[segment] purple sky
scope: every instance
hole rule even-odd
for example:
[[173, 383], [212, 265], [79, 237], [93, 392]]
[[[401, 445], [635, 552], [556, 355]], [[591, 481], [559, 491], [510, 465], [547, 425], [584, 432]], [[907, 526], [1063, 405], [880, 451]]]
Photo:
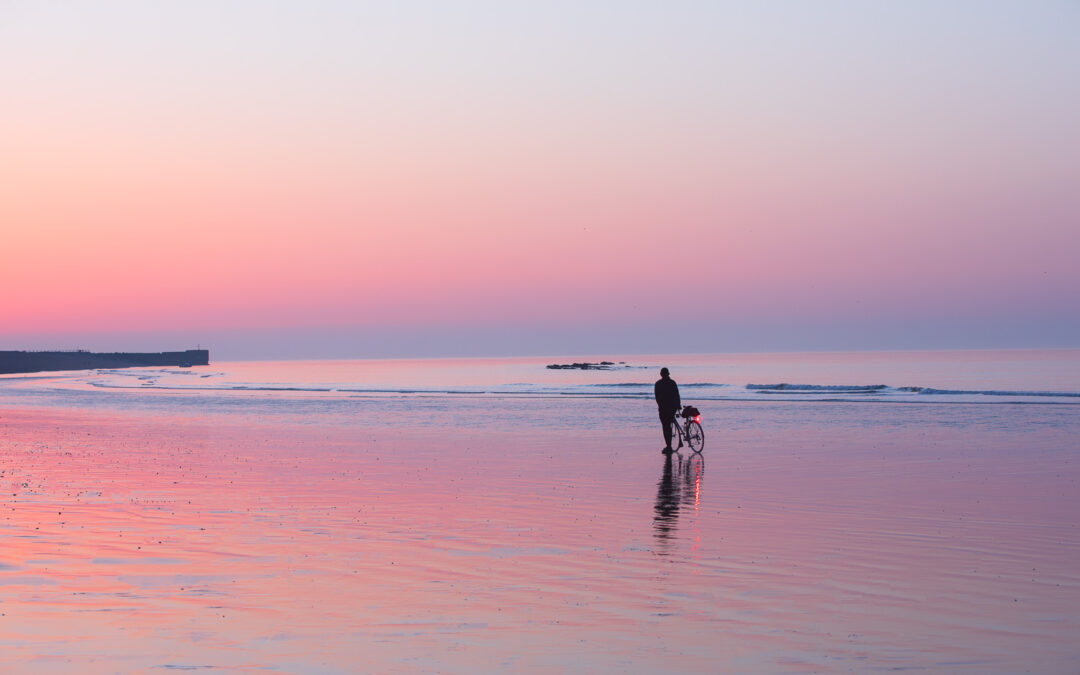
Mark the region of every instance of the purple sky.
[[220, 358], [1057, 346], [1080, 346], [1080, 90], [1080, 6], [1073, 2], [737, 3], [339, 3], [211, 2], [54, 4], [13, 2], [0, 5], [0, 85], [16, 105], [0, 107], [0, 227], [0, 348], [166, 349], [208, 344]]

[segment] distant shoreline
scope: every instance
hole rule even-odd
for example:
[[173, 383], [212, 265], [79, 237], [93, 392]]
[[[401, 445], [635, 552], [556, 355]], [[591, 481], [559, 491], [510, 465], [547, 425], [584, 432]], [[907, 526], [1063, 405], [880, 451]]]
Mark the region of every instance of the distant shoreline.
[[101, 368], [123, 368], [153, 366], [174, 366], [183, 367], [209, 364], [209, 352], [206, 348], [173, 352], [143, 353], [97, 353], [86, 351], [0, 351], [0, 374], [32, 373], [50, 371], [85, 370]]

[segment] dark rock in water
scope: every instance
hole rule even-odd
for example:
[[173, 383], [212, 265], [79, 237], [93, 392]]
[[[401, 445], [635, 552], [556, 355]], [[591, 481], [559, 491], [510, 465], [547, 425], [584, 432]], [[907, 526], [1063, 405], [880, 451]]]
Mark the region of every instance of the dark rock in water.
[[598, 363], [584, 362], [577, 362], [570, 364], [552, 364], [545, 366], [549, 369], [564, 369], [587, 370], [610, 370], [616, 365], [612, 362], [608, 361], [603, 361]]

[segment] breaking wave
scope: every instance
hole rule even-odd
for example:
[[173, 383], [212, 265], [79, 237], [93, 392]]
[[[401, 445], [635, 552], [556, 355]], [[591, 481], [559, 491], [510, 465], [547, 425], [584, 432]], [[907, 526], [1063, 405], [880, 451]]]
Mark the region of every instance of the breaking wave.
[[747, 384], [745, 389], [753, 391], [756, 390], [766, 391], [815, 392], [825, 391], [829, 392], [872, 392], [888, 389], [887, 385], [860, 385], [854, 386], [832, 385], [791, 384], [783, 383], [778, 384]]
[[[87, 379], [86, 384], [94, 388], [133, 391], [209, 392], [275, 396], [334, 396], [371, 397], [444, 396], [626, 398], [653, 399], [653, 382], [553, 384], [519, 383], [500, 385], [449, 387], [415, 387], [367, 386], [357, 383], [314, 384], [214, 382], [205, 378], [195, 380], [144, 375], [137, 380], [118, 373], [98, 373], [97, 377]], [[1080, 392], [993, 390], [957, 390], [918, 386], [807, 384], [780, 383], [739, 385], [707, 382], [695, 382], [679, 386], [686, 401], [799, 401], [907, 403], [1045, 403], [1080, 404]]]
[[[3, 379], [4, 391], [43, 386], [53, 391], [70, 390], [106, 390], [133, 395], [222, 396], [274, 399], [322, 398], [453, 397], [624, 399], [636, 399], [652, 403], [653, 381], [596, 382], [592, 374], [566, 381], [457, 384], [452, 379], [416, 378], [406, 384], [394, 384], [392, 375], [384, 381], [343, 378], [339, 381], [291, 380], [274, 370], [266, 380], [236, 372], [146, 368], [119, 370], [105, 369], [77, 374], [38, 376], [32, 381], [24, 377]], [[1080, 391], [1068, 391], [962, 388], [951, 389], [928, 386], [894, 386], [883, 384], [852, 384], [780, 382], [740, 384], [704, 381], [680, 383], [682, 398], [689, 403], [716, 401], [765, 402], [779, 404], [794, 402], [825, 402], [927, 404], [1053, 404], [1080, 405]]]
[[[1035, 402], [1080, 403], [1080, 392], [1026, 391], [1004, 390], [955, 390], [916, 386], [891, 387], [883, 384], [867, 385], [827, 385], [779, 383], [775, 384], [747, 384], [745, 391], [760, 395], [782, 395], [786, 398], [798, 398], [804, 400], [872, 400], [886, 402], [953, 403], [957, 402], [974, 403], [1026, 403]], [[857, 397], [849, 399], [835, 398], [842, 395]]]
[[984, 391], [974, 390], [946, 390], [930, 388], [908, 387], [903, 389], [917, 392], [926, 395], [963, 395], [967, 396], [974, 395], [992, 396], [1013, 397], [1049, 397], [1080, 398], [1080, 392], [1060, 392], [1038, 391], [1011, 391], [989, 390]]

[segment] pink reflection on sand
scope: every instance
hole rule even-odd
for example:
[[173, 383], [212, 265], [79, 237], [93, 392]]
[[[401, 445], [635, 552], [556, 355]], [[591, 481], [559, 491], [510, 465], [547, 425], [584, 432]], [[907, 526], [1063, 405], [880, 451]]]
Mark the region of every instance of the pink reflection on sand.
[[0, 667], [46, 672], [70, 663], [88, 673], [206, 665], [234, 671], [351, 671], [570, 669], [715, 671], [857, 669], [864, 666], [1054, 670], [1078, 657], [1071, 640], [1078, 626], [1075, 515], [1077, 468], [1065, 460], [1054, 433], [1007, 435], [948, 430], [753, 429], [731, 432], [702, 458], [645, 454], [637, 430], [601, 433], [457, 428], [333, 427], [24, 409], [3, 412], [0, 463], [4, 646]]

